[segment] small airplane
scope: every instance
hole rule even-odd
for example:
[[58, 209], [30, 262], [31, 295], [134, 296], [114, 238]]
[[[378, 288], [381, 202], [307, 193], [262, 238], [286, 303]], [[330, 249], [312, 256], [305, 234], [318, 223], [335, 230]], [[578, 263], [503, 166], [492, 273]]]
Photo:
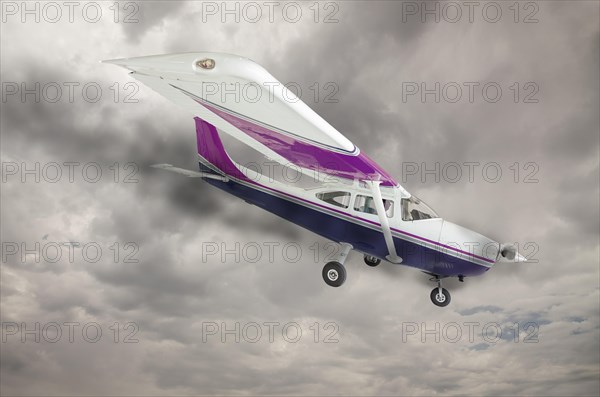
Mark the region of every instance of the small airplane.
[[[219, 53], [202, 52], [172, 54], [108, 60], [103, 62], [119, 65], [129, 70], [131, 75], [167, 98], [191, 111], [195, 117], [199, 171], [186, 170], [167, 164], [157, 164], [156, 167], [194, 178], [201, 178], [210, 184], [339, 244], [341, 249], [336, 260], [325, 263], [321, 276], [329, 286], [340, 287], [346, 279], [345, 261], [351, 250], [362, 252], [366, 265], [377, 266], [383, 260], [416, 268], [428, 274], [437, 285], [429, 296], [435, 305], [443, 307], [450, 303], [450, 294], [442, 285], [443, 278], [456, 277], [462, 282], [464, 278], [483, 274], [497, 262], [523, 262], [527, 259], [518, 253], [515, 244], [501, 244], [482, 235], [443, 219], [420, 199], [403, 188], [390, 175], [257, 63], [239, 56]], [[272, 178], [265, 180], [253, 169], [235, 162], [225, 150], [218, 131], [228, 134], [270, 159], [294, 168], [316, 181], [313, 185], [305, 186]]]

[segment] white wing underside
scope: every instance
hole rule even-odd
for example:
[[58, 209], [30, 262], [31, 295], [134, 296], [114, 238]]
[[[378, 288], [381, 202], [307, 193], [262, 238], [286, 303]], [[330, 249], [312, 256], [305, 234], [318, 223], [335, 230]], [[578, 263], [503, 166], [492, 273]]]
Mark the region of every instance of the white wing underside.
[[[171, 86], [174, 85], [192, 93], [199, 91], [198, 86], [203, 84], [177, 80], [162, 79], [158, 77], [136, 73], [132, 73], [132, 76], [168, 99], [183, 107], [193, 114], [213, 125], [219, 130], [229, 135], [261, 153], [270, 159], [284, 165], [289, 164], [289, 160], [252, 138], [209, 110], [202, 106], [189, 96]], [[308, 176], [315, 177], [314, 171], [308, 170], [301, 167], [296, 167], [301, 171]], [[326, 175], [322, 175], [323, 179], [326, 179]]]
[[[233, 55], [214, 53], [185, 53], [111, 60], [106, 62], [122, 66], [132, 71], [131, 75], [163, 96], [188, 110], [194, 115], [273, 160], [285, 165], [292, 165], [307, 175], [325, 180], [332, 175], [352, 180], [381, 180], [383, 186], [396, 186], [397, 184], [389, 174], [366, 156], [349, 140], [315, 112], [262, 67], [249, 59]], [[213, 63], [208, 67], [202, 63], [207, 60]]]

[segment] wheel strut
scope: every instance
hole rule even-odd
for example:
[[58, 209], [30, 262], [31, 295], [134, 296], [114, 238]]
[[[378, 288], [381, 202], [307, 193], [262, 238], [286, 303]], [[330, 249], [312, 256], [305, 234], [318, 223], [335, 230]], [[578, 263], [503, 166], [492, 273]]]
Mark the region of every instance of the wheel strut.
[[340, 252], [336, 261], [342, 265], [343, 265], [353, 247], [350, 244], [346, 243], [340, 243], [340, 244], [342, 248]]
[[347, 259], [348, 255], [352, 248], [352, 245], [345, 243], [341, 243], [341, 251], [336, 259], [336, 260], [328, 262], [324, 267], [322, 273], [323, 278], [325, 282], [329, 285], [333, 287], [337, 287], [341, 286], [344, 282], [346, 278], [346, 271], [344, 265], [345, 260]]

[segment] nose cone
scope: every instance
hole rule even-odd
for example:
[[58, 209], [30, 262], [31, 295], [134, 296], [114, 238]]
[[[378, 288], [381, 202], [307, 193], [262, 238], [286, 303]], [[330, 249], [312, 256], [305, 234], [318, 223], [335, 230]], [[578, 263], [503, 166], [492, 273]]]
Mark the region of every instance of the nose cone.
[[511, 243], [504, 243], [506, 244], [501, 244], [500, 253], [498, 257], [498, 261], [503, 262], [516, 262], [514, 263], [522, 262], [526, 262], [527, 258], [522, 255], [518, 252], [518, 248], [515, 244]]
[[460, 256], [463, 259], [489, 266], [495, 263], [500, 249], [499, 243], [471, 230], [444, 220], [440, 236], [439, 242], [445, 246], [448, 251]]

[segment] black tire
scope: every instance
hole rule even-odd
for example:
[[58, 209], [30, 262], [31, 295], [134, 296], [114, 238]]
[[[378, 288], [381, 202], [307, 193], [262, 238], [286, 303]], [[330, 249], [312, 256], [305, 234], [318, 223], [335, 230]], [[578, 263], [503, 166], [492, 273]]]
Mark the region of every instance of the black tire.
[[346, 277], [346, 271], [343, 265], [337, 262], [333, 261], [327, 263], [324, 267], [322, 273], [323, 278], [326, 283], [330, 286], [334, 287], [338, 287], [342, 285], [345, 281]]
[[439, 289], [436, 286], [431, 292], [430, 296], [431, 300], [436, 306], [443, 307], [447, 306], [450, 303], [451, 299], [450, 293], [444, 288], [442, 288], [442, 294], [440, 297], [438, 294]]
[[364, 263], [371, 267], [375, 267], [379, 265], [381, 263], [381, 259], [374, 257], [366, 255], [364, 257]]

